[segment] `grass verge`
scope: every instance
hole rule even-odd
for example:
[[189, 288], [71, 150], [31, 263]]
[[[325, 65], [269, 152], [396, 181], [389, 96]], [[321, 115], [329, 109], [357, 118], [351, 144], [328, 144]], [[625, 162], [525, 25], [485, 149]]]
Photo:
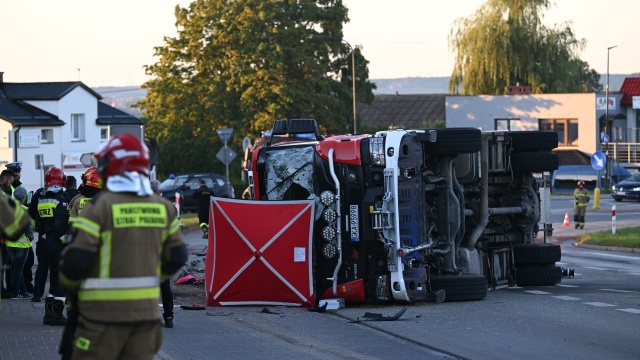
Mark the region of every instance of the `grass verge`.
[[196, 213], [184, 213], [180, 218], [184, 229], [196, 227], [200, 226], [199, 225], [199, 219]]
[[583, 244], [603, 246], [621, 247], [630, 248], [640, 248], [640, 227], [625, 227], [616, 230], [616, 235], [611, 234], [611, 230], [606, 230], [582, 235], [578, 237], [577, 241], [579, 244]]

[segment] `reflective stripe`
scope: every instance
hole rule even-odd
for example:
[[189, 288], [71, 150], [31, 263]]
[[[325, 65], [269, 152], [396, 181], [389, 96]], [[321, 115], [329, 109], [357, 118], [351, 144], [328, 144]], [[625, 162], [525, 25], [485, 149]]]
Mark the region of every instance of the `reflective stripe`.
[[80, 301], [111, 301], [142, 300], [156, 299], [157, 300], [160, 295], [160, 287], [153, 287], [155, 288], [131, 289], [106, 289], [84, 290], [79, 290], [78, 297]]
[[80, 288], [83, 290], [100, 289], [124, 289], [147, 288], [159, 286], [160, 282], [159, 278], [156, 276], [149, 276], [147, 277], [100, 278], [89, 278], [81, 282]]
[[180, 225], [177, 219], [173, 218], [175, 219], [171, 222], [169, 230], [169, 235], [171, 235], [178, 231], [180, 229]]
[[91, 235], [95, 237], [99, 237], [99, 232], [100, 228], [98, 224], [86, 218], [82, 217], [77, 217], [73, 222], [73, 228], [78, 229], [85, 231]]
[[112, 211], [113, 225], [115, 229], [137, 227], [138, 228], [142, 227], [167, 228], [167, 209], [163, 204], [157, 203], [122, 203], [120, 204], [113, 204], [111, 207]]
[[12, 237], [15, 233], [15, 232], [19, 230], [20, 223], [24, 215], [24, 211], [21, 206], [15, 206], [14, 215], [15, 216], [13, 216], [15, 220], [4, 229], [5, 234], [9, 237]]
[[37, 208], [39, 216], [43, 218], [50, 218], [54, 217], [54, 211], [60, 202], [59, 200], [55, 199], [48, 198], [46, 199], [39, 199], [38, 202]]
[[102, 234], [102, 245], [100, 249], [100, 258], [99, 277], [104, 279], [110, 277], [111, 254], [112, 246], [112, 239], [111, 235], [112, 235], [110, 231], [107, 231]]

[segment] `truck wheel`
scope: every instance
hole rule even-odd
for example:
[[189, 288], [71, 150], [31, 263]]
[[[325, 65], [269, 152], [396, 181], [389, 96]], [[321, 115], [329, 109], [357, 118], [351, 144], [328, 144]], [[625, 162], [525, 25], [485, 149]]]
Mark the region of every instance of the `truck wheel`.
[[512, 150], [520, 152], [529, 151], [548, 151], [558, 147], [558, 134], [554, 131], [513, 131], [508, 133], [512, 140]]
[[516, 267], [516, 278], [518, 286], [548, 286], [560, 283], [562, 276], [562, 269], [557, 266], [537, 266], [533, 267]]
[[561, 259], [561, 250], [559, 245], [553, 244], [515, 244], [513, 247], [514, 262], [516, 266], [525, 265], [552, 265]]
[[481, 130], [474, 128], [440, 128], [435, 130], [438, 136], [435, 143], [426, 143], [425, 147], [429, 153], [438, 155], [475, 153], [481, 150]]
[[517, 173], [532, 172], [537, 172], [552, 171], [558, 169], [559, 163], [558, 154], [551, 152], [543, 152], [539, 153], [511, 153], [511, 164], [513, 171]]
[[461, 301], [472, 301], [484, 299], [487, 295], [487, 290], [488, 286], [486, 277], [480, 274], [462, 274], [460, 275], [455, 275], [439, 276], [434, 275], [430, 276], [430, 282], [432, 291], [445, 290], [446, 294], [445, 299], [446, 302]]

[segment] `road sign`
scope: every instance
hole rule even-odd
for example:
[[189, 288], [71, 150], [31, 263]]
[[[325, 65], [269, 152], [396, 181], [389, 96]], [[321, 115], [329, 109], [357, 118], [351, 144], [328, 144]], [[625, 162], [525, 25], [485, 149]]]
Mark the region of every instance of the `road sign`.
[[226, 146], [222, 147], [216, 156], [218, 159], [226, 165], [229, 165], [237, 155], [232, 149]]
[[251, 140], [248, 136], [243, 139], [242, 147], [244, 152], [245, 150], [251, 146]]
[[222, 141], [226, 143], [230, 138], [233, 132], [233, 128], [225, 128], [223, 129], [216, 129], [217, 134], [219, 135]]
[[603, 135], [602, 136], [602, 142], [606, 144], [608, 144], [610, 140], [609, 136], [605, 134]]
[[606, 164], [606, 157], [602, 152], [598, 151], [592, 155], [591, 160], [591, 164], [594, 169], [598, 171], [603, 170]]

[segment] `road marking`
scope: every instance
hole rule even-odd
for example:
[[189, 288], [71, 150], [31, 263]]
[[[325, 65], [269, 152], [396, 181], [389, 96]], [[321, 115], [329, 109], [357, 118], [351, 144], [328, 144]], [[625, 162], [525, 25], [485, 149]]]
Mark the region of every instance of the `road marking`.
[[604, 257], [610, 257], [623, 259], [640, 260], [640, 258], [638, 257], [627, 256], [621, 255], [610, 254], [600, 253], [592, 253], [592, 255]]
[[569, 263], [561, 262], [556, 262], [556, 265], [566, 265]]
[[568, 296], [553, 296], [551, 297], [556, 298], [562, 300], [573, 301], [578, 300], [582, 300], [582, 299], [574, 297]]
[[511, 286], [513, 287], [509, 287], [506, 289], [522, 289], [522, 287], [516, 286]]
[[601, 291], [609, 291], [613, 292], [628, 293], [635, 293], [636, 291], [623, 290], [613, 289], [598, 289]]
[[599, 302], [587, 302], [583, 303], [585, 304], [597, 307], [615, 307], [616, 305]]
[[640, 273], [629, 273], [627, 274], [634, 275], [640, 275]]
[[607, 271], [611, 271], [613, 270], [603, 268], [595, 267], [585, 267], [585, 268], [597, 270]]
[[529, 291], [525, 291], [525, 292], [537, 295], [547, 295], [551, 294], [551, 293], [543, 291], [535, 290], [531, 290]]
[[639, 314], [640, 314], [640, 309], [629, 308], [627, 309], [614, 309], [616, 310], [630, 313]]
[[556, 284], [555, 286], [570, 288], [575, 288], [579, 286], [574, 285], [560, 284]]

